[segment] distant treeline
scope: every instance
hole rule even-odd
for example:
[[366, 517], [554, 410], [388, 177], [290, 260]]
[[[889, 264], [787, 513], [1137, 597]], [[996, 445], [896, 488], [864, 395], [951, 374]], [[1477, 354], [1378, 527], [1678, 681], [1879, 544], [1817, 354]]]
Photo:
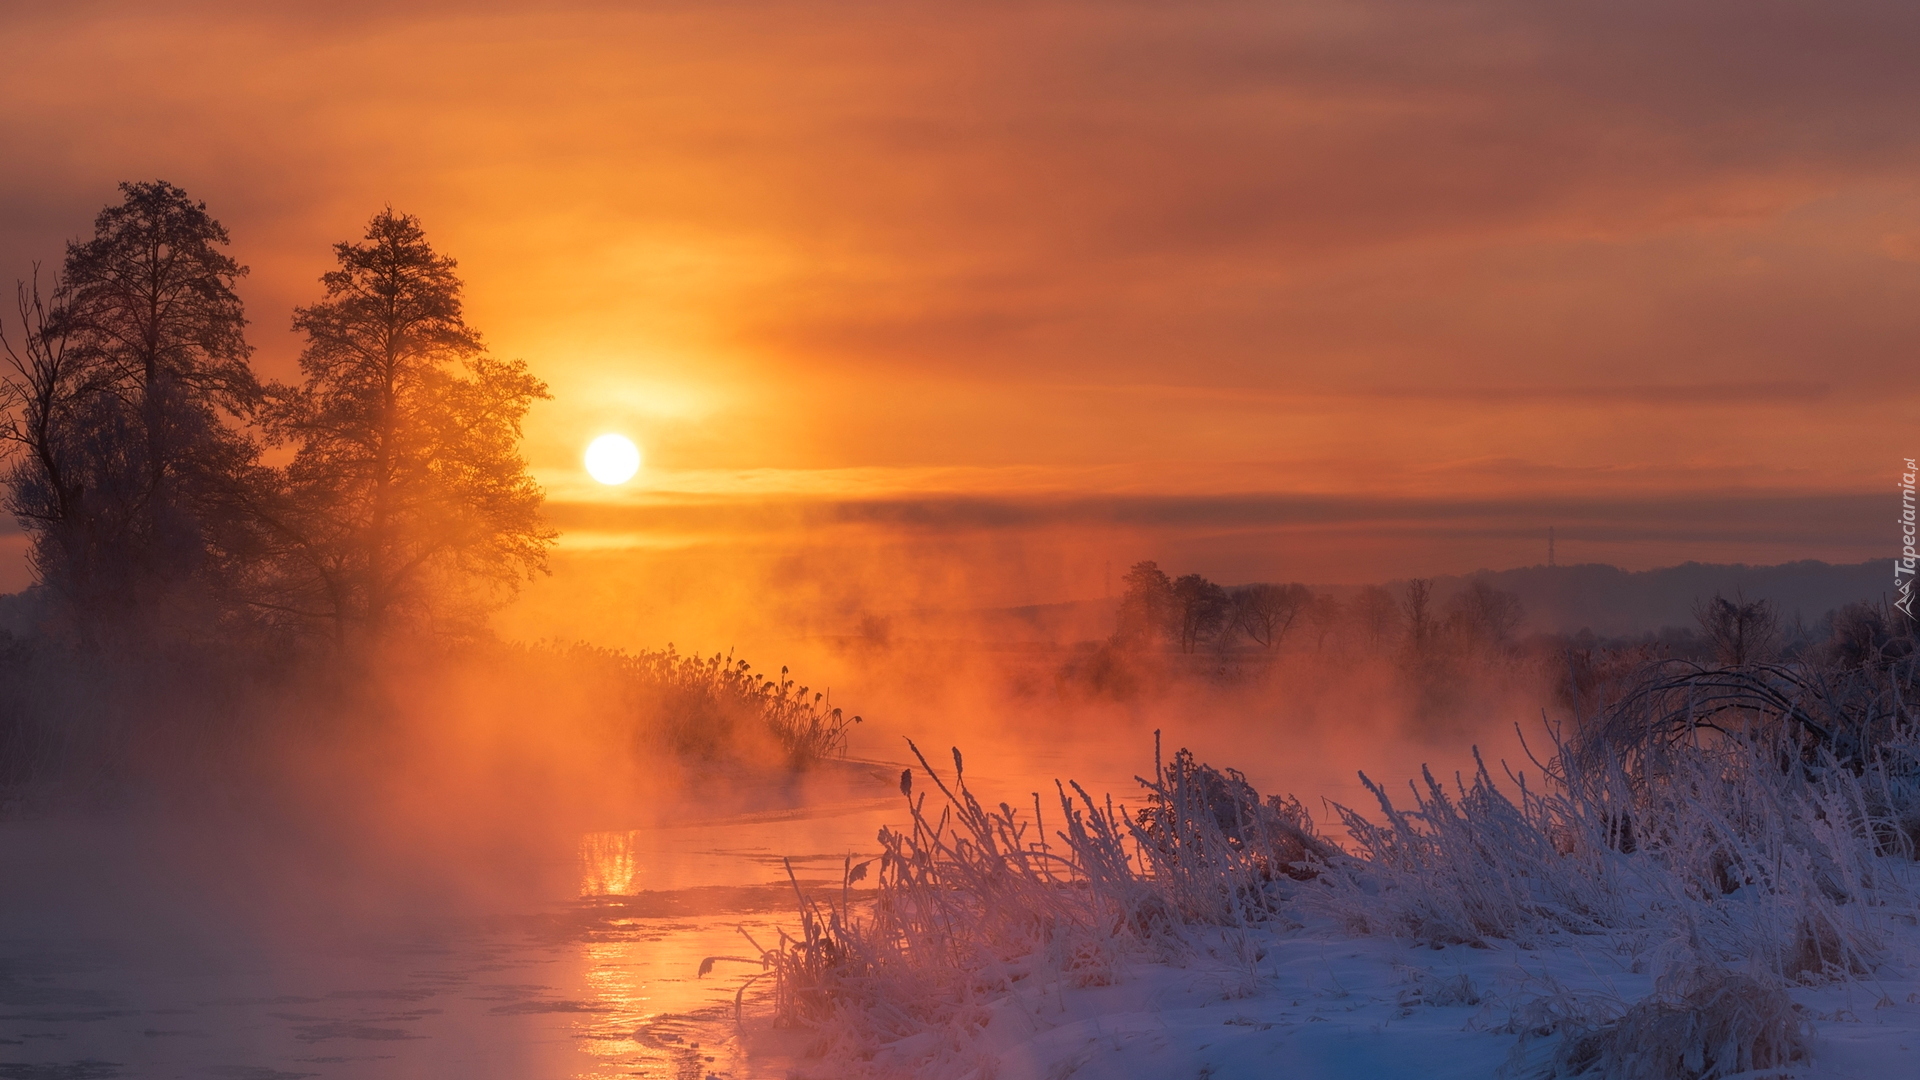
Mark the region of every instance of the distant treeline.
[[1519, 596], [1527, 613], [1519, 632], [1576, 633], [1588, 628], [1598, 637], [1613, 638], [1688, 629], [1696, 625], [1691, 607], [1698, 598], [1719, 594], [1769, 600], [1785, 624], [1811, 624], [1852, 602], [1877, 602], [1890, 591], [1892, 576], [1887, 559], [1836, 565], [1810, 559], [1770, 566], [1690, 562], [1637, 572], [1605, 564], [1539, 565], [1432, 578], [1434, 593], [1444, 598], [1475, 578]]
[[227, 254], [228, 233], [202, 204], [169, 183], [123, 183], [123, 200], [98, 214], [92, 238], [69, 243], [59, 275], [18, 285], [17, 322], [0, 324], [6, 369], [0, 376], [4, 504], [28, 532], [33, 580], [45, 592], [49, 629], [86, 643], [119, 644], [221, 634], [236, 640], [319, 638], [340, 643], [379, 636], [394, 628], [466, 626], [542, 568], [555, 533], [540, 520], [542, 492], [529, 475], [519, 447], [521, 418], [546, 389], [522, 361], [493, 358], [464, 316], [455, 262], [432, 249], [417, 219], [387, 208], [374, 215], [360, 241], [338, 243], [316, 301], [295, 311], [293, 327], [305, 337], [297, 386], [263, 381], [253, 370], [238, 282], [248, 271]]
[[1454, 595], [1444, 607], [1434, 601], [1431, 579], [1415, 579], [1396, 593], [1380, 586], [1368, 586], [1344, 602], [1330, 592], [1316, 592], [1299, 583], [1223, 587], [1194, 572], [1171, 579], [1154, 561], [1137, 562], [1124, 578], [1125, 590], [1119, 606], [1113, 644], [1137, 646], [1167, 643], [1188, 654], [1206, 647], [1221, 649], [1250, 646], [1276, 651], [1293, 635], [1305, 633], [1320, 650], [1337, 634], [1373, 649], [1404, 642], [1414, 652], [1427, 652], [1445, 640], [1465, 647], [1505, 645], [1524, 616], [1518, 597], [1476, 579]]
[[[1439, 579], [1423, 578], [1345, 590], [1314, 589], [1300, 583], [1221, 586], [1194, 572], [1173, 579], [1151, 560], [1136, 563], [1126, 575], [1111, 644], [1132, 647], [1164, 645], [1188, 654], [1203, 650], [1277, 650], [1288, 640], [1304, 638], [1321, 651], [1332, 641], [1370, 651], [1397, 649], [1416, 656], [1516, 647], [1529, 610], [1518, 593], [1495, 584], [1526, 572], [1484, 573], [1446, 583], [1453, 587], [1443, 594]], [[1574, 634], [1534, 634], [1528, 643], [1587, 649], [1630, 649], [1735, 666], [1798, 657], [1823, 649], [1839, 660], [1869, 647], [1912, 636], [1903, 616], [1884, 602], [1855, 601], [1838, 604], [1811, 621], [1772, 598], [1752, 598], [1737, 589], [1663, 599], [1663, 608], [1684, 610], [1684, 625], [1669, 625], [1657, 632], [1608, 636], [1584, 629]], [[1678, 586], [1691, 570], [1730, 569], [1690, 565], [1634, 576], [1610, 567], [1533, 568], [1592, 581], [1594, 570], [1609, 571], [1614, 578], [1640, 576]]]

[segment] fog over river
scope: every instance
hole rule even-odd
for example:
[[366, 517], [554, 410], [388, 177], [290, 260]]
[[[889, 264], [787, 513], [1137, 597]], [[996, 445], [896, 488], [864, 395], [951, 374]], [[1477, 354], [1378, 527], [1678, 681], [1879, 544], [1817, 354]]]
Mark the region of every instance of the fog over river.
[[[803, 1049], [794, 1036], [768, 1031], [756, 986], [743, 996], [748, 1020], [761, 1021], [747, 1048], [735, 1024], [735, 994], [759, 966], [724, 960], [699, 977], [704, 957], [756, 955], [741, 929], [767, 947], [797, 922], [793, 874], [808, 891], [838, 893], [846, 861], [872, 855], [878, 828], [904, 820], [897, 761], [844, 761], [796, 783], [747, 784], [716, 775], [708, 801], [679, 807], [665, 820], [556, 837], [539, 850], [468, 840], [460, 850], [369, 853], [351, 838], [287, 835], [285, 828], [219, 814], [131, 821], [126, 815], [13, 819], [0, 831], [0, 1063], [5, 1080], [82, 1080], [127, 1077], [289, 1080], [294, 1077], [702, 1078], [784, 1076], [782, 1061]], [[1151, 769], [1152, 735], [1122, 721], [1074, 740], [996, 740], [968, 758], [967, 780], [984, 799], [1055, 805], [1052, 778], [1077, 775], [1092, 790], [1131, 799], [1132, 773]], [[912, 760], [897, 733], [869, 732], [868, 744], [890, 742]], [[951, 754], [929, 750], [930, 761], [950, 776]]]

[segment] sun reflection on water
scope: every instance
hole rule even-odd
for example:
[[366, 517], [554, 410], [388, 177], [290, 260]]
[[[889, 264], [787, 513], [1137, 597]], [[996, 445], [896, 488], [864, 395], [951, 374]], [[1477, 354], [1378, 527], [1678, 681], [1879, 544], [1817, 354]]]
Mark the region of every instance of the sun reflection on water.
[[579, 895], [583, 898], [602, 896], [627, 896], [636, 892], [641, 872], [635, 848], [635, 834], [631, 832], [595, 832], [583, 835], [581, 842], [581, 861], [582, 875]]
[[[660, 892], [643, 893], [641, 863], [662, 853], [645, 851], [641, 834], [635, 832], [600, 832], [583, 835], [580, 842], [580, 898], [590, 926], [578, 945], [578, 983], [586, 1000], [571, 1024], [573, 1038], [592, 1062], [576, 1075], [576, 1080], [639, 1076], [667, 1078], [745, 1077], [746, 1060], [734, 1027], [733, 998], [739, 979], [698, 975], [702, 959], [721, 952], [739, 953], [738, 916], [719, 918], [663, 913], [632, 917], [634, 903], [658, 904]], [[749, 916], [748, 921], [757, 925], [767, 920]]]
[[[565, 879], [579, 884], [570, 905], [568, 971], [556, 974], [574, 1008], [551, 1011], [551, 1022], [567, 1032], [578, 1053], [574, 1067], [577, 1080], [640, 1076], [671, 1080], [746, 1080], [751, 1077], [784, 1075], [791, 1048], [763, 1037], [771, 1003], [758, 948], [795, 929], [795, 886], [812, 889], [835, 884], [848, 857], [869, 857], [877, 830], [897, 808], [893, 770], [880, 779], [856, 773], [842, 791], [828, 788], [805, 804], [750, 805], [744, 812], [658, 824], [644, 829], [589, 832], [576, 836], [577, 864]], [[720, 960], [702, 976], [702, 962], [711, 956]], [[749, 1032], [736, 1023], [736, 999]]]

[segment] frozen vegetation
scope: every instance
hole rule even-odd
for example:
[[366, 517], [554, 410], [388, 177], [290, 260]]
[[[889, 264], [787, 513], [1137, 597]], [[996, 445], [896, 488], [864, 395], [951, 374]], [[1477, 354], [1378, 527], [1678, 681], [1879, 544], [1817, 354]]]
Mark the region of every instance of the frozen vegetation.
[[878, 859], [847, 867], [844, 890], [804, 900], [799, 933], [764, 952], [778, 1022], [805, 1034], [799, 1077], [906, 1076], [976, 1080], [1269, 1076], [1710, 1078], [1908, 1076], [1920, 1056], [1919, 751], [1911, 642], [1892, 641], [1866, 655], [1782, 664], [1720, 666], [1650, 661], [1586, 676], [1573, 718], [1532, 735], [1532, 760], [1422, 781], [1403, 794], [1368, 785], [1378, 804], [1316, 823], [1299, 800], [1258, 794], [1238, 772], [1205, 765], [1183, 751], [1159, 761], [1130, 807], [1070, 785], [1014, 803], [985, 801], [968, 787], [960, 753], [901, 775], [911, 824], [881, 833]]

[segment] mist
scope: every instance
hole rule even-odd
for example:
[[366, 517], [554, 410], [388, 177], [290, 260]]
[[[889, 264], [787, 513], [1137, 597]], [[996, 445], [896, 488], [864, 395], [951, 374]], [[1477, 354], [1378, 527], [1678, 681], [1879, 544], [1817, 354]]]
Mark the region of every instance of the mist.
[[[1161, 755], [1186, 747], [1208, 760], [1235, 761], [1261, 789], [1296, 793], [1329, 820], [1332, 802], [1367, 806], [1357, 771], [1398, 786], [1428, 763], [1445, 770], [1470, 764], [1469, 746], [1520, 761], [1514, 730], [1551, 697], [1539, 658], [1505, 645], [1437, 680], [1417, 675], [1396, 645], [1343, 620], [1317, 635], [1302, 624], [1269, 652], [1240, 639], [1186, 654], [1162, 644], [1115, 645], [1118, 598], [1067, 605], [1043, 626], [948, 591], [952, 608], [931, 608], [925, 587], [890, 593], [879, 573], [855, 596], [843, 581], [796, 578], [785, 591], [710, 580], [689, 650], [401, 633], [350, 651], [224, 641], [88, 647], [60, 633], [59, 602], [41, 590], [11, 598], [5, 700], [10, 999], [52, 1035], [81, 1000], [104, 1019], [61, 1040], [25, 1044], [64, 1061], [81, 1045], [104, 1075], [183, 1066], [302, 1070], [350, 1063], [355, 1076], [399, 1075], [460, 1060], [477, 1075], [573, 1074], [575, 1050], [529, 1049], [525, 1029], [620, 1042], [622, 1059], [670, 1068], [692, 1040], [734, 1055], [735, 1075], [757, 1075], [781, 1054], [734, 1027], [730, 998], [751, 971], [696, 974], [703, 956], [753, 952], [734, 923], [770, 943], [792, 918], [795, 890], [837, 887], [843, 862], [871, 859], [878, 827], [899, 823], [898, 774], [915, 763], [907, 741], [943, 761], [957, 748], [973, 782], [1020, 801], [1070, 779], [1129, 804]], [[582, 636], [635, 614], [618, 602], [568, 611]], [[633, 1033], [664, 1021], [684, 1042], [634, 1040]], [[440, 1056], [450, 1037], [487, 1047], [469, 1059]], [[606, 962], [629, 969], [624, 991], [604, 984]], [[707, 644], [730, 626], [749, 647]], [[176, 1007], [192, 1022], [149, 1019]]]
[[[965, 782], [988, 797], [1039, 808], [1068, 780], [1134, 814], [1176, 751], [1239, 770], [1256, 790], [1293, 796], [1327, 836], [1346, 837], [1341, 808], [1380, 821], [1379, 790], [1405, 802], [1431, 774], [1472, 776], [1477, 755], [1500, 775], [1536, 778], [1554, 751], [1548, 727], [1575, 719], [1580, 658], [1647, 648], [1657, 628], [1613, 639], [1523, 630], [1524, 610], [1487, 637], [1463, 620], [1471, 577], [1431, 595], [1427, 644], [1413, 640], [1406, 583], [1305, 587], [1286, 628], [1264, 645], [1224, 620], [1194, 643], [1130, 630], [1126, 570], [1112, 596], [1039, 605], [993, 605], [1031, 586], [1027, 572], [968, 591], [968, 574], [916, 582], [902, 563], [815, 578], [790, 561], [784, 586], [764, 578], [681, 579], [700, 616], [652, 591], [658, 611], [602, 570], [562, 613], [576, 639], [411, 633], [352, 650], [173, 643], [90, 649], [62, 636], [44, 589], [8, 600], [6, 756], [9, 998], [54, 1061], [81, 1045], [102, 1077], [162, 1068], [348, 1069], [358, 1077], [460, 1068], [471, 1075], [587, 1075], [605, 1065], [758, 1077], [809, 1060], [808, 1047], [773, 1027], [754, 952], [793, 932], [798, 897], [842, 894], [847, 867], [876, 857], [875, 831], [904, 824], [900, 772], [963, 762]], [[1708, 640], [1667, 629], [1663, 655], [1700, 655]], [[1813, 649], [1838, 632], [1832, 616], [1779, 649]], [[686, 646], [643, 643], [662, 618], [682, 621]], [[500, 620], [523, 627], [538, 614], [539, 595]], [[1807, 568], [1812, 594], [1849, 580]]]
[[1286, 1073], [1340, 1080], [1716, 1080], [1737, 1075], [1886, 1076], [1920, 1036], [1920, 639], [1914, 620], [1913, 341], [1920, 281], [1912, 11], [1873, 0], [1824, 11], [1460, 3], [927, 6], [350, 3], [300, 10], [93, 1], [10, 11], [0, 265], [16, 289], [0, 310], [0, 1079], [512, 1080], [1232, 1080]]

